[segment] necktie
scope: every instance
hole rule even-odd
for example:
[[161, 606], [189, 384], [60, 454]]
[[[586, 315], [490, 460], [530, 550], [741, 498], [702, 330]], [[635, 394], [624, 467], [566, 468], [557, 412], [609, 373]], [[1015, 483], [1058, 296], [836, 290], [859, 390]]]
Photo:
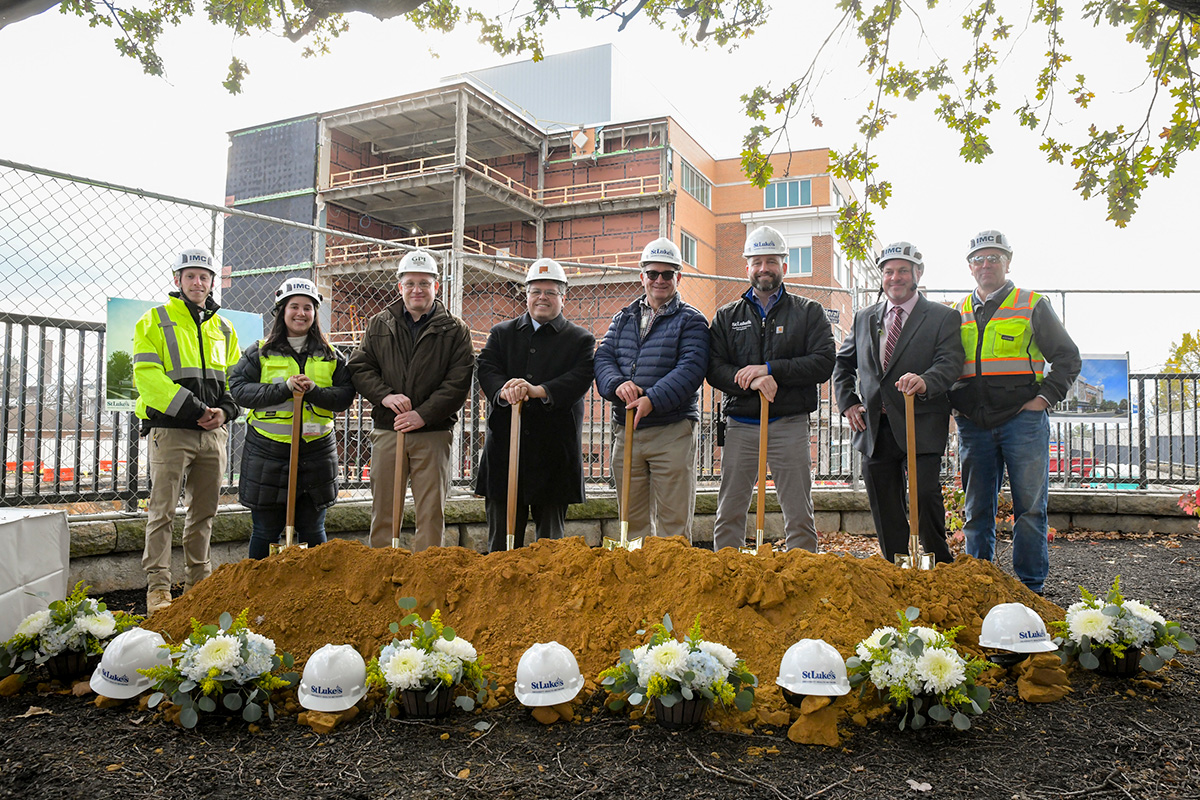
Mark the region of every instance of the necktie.
[[894, 348], [900, 336], [903, 326], [903, 312], [900, 307], [896, 306], [892, 308], [892, 320], [888, 331], [883, 358], [883, 368], [886, 370], [888, 368]]

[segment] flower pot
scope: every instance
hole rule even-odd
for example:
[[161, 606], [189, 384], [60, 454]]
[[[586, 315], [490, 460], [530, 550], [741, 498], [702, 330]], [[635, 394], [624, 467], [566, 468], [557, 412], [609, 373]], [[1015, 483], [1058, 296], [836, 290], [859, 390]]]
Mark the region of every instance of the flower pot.
[[407, 716], [415, 718], [434, 718], [446, 715], [450, 710], [453, 700], [451, 688], [442, 686], [439, 690], [433, 701], [427, 701], [428, 689], [406, 690], [401, 692], [401, 702]]
[[49, 658], [44, 664], [50, 677], [64, 683], [73, 679], [82, 677], [90, 673], [96, 662], [85, 653], [77, 651], [65, 651]]
[[706, 711], [711, 703], [707, 698], [696, 698], [689, 700], [681, 700], [671, 707], [665, 706], [657, 696], [653, 701], [656, 719], [659, 725], [671, 729], [680, 729], [694, 726], [702, 722]]
[[1140, 648], [1126, 648], [1125, 655], [1119, 658], [1114, 656], [1112, 652], [1106, 648], [1094, 648], [1093, 652], [1099, 660], [1098, 672], [1117, 677], [1129, 677], [1135, 675], [1140, 670], [1139, 663], [1141, 655]]

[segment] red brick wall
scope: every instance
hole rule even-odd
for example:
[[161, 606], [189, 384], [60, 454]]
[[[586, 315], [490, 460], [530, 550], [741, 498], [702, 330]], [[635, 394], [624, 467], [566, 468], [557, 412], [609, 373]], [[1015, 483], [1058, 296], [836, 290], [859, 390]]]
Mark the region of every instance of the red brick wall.
[[365, 167], [381, 165], [393, 160], [398, 161], [403, 159], [399, 157], [391, 159], [371, 154], [370, 143], [363, 143], [356, 140], [344, 132], [337, 130], [331, 131], [330, 173], [361, 169]]
[[351, 211], [331, 203], [326, 205], [326, 226], [338, 230], [343, 230], [365, 236], [388, 240], [400, 238], [405, 235], [404, 229], [378, 220], [370, 216]]

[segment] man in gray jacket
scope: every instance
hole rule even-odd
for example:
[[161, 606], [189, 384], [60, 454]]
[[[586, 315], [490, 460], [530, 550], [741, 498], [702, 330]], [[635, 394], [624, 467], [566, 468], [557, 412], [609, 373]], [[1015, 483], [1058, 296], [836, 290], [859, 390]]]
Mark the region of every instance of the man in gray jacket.
[[757, 475], [761, 393], [769, 402], [767, 458], [784, 518], [786, 548], [818, 550], [811, 491], [809, 414], [818, 407], [818, 386], [830, 377], [835, 357], [835, 343], [822, 306], [813, 301], [787, 292], [783, 284], [788, 249], [786, 240], [778, 230], [763, 225], [749, 233], [744, 249], [750, 286], [740, 299], [718, 309], [710, 328], [710, 357], [707, 381], [722, 392], [726, 423], [717, 514], [714, 529], [714, 550], [744, 545], [749, 503]]
[[953, 309], [927, 300], [917, 292], [924, 268], [921, 253], [909, 242], [899, 242], [886, 246], [879, 257], [884, 300], [856, 313], [852, 335], [843, 342], [832, 377], [837, 403], [854, 435], [854, 445], [863, 455], [864, 478], [882, 557], [892, 562], [897, 554], [908, 553], [907, 485], [905, 479], [907, 450], [904, 394], [915, 395], [914, 404], [919, 528], [924, 550], [941, 563], [953, 560], [946, 542], [944, 503], [941, 495], [940, 468], [948, 437], [950, 406], [947, 392], [963, 368], [963, 351], [959, 335], [959, 316]]

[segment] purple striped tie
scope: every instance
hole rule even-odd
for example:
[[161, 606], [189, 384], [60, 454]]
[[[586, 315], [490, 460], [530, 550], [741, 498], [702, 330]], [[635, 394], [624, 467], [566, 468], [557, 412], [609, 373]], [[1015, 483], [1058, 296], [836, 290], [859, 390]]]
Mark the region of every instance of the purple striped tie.
[[883, 367], [885, 371], [888, 367], [895, 347], [903, 327], [903, 311], [900, 307], [896, 306], [892, 308], [892, 320], [888, 332], [883, 359]]

